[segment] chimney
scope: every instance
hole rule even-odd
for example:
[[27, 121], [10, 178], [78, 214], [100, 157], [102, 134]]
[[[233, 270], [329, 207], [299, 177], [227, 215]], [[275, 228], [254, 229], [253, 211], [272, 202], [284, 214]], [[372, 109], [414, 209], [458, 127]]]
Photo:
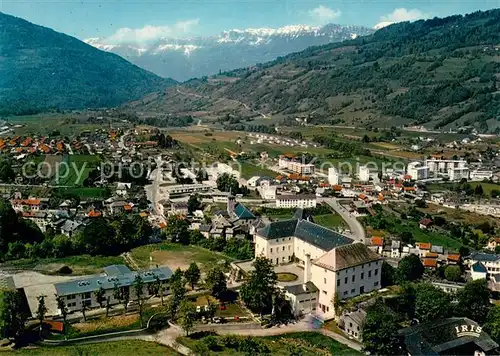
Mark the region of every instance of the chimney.
[[311, 261], [311, 257], [309, 253], [308, 252], [305, 256], [304, 275], [304, 280], [303, 282], [304, 284], [310, 281], [310, 277]]

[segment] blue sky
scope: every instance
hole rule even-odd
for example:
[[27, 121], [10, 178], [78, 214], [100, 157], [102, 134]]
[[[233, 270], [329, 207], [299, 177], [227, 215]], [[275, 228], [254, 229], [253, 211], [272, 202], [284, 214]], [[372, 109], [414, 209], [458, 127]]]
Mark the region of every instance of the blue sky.
[[150, 41], [158, 37], [179, 37], [215, 35], [223, 30], [235, 28], [264, 27], [278, 27], [295, 24], [318, 25], [330, 23], [363, 25], [371, 27], [382, 22], [387, 23], [476, 11], [500, 7], [500, 0], [341, 0], [335, 1], [265, 0], [137, 0], [133, 1], [125, 0], [0, 0], [0, 11], [24, 18], [30, 21], [83, 39], [91, 37], [107, 38], [109, 42]]

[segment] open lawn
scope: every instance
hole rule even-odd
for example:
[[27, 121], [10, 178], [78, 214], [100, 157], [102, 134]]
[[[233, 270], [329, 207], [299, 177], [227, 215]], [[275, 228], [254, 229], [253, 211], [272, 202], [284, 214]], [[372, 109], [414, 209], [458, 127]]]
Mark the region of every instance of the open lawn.
[[[164, 242], [166, 243], [155, 244], [143, 246], [133, 249], [131, 253], [133, 260], [142, 268], [147, 268], [154, 265], [167, 266], [173, 270], [180, 268], [184, 270], [193, 262], [199, 263], [202, 269], [207, 269], [222, 261], [231, 261], [231, 258], [215, 252], [196, 246], [187, 246], [180, 244]], [[151, 256], [152, 261], [149, 260]]]
[[341, 216], [337, 214], [328, 214], [324, 215], [321, 215], [313, 216], [314, 222], [322, 226], [326, 227], [330, 229], [334, 229], [340, 227], [345, 227], [347, 226], [345, 222]]
[[45, 347], [25, 348], [10, 352], [4, 352], [5, 354], [26, 355], [68, 356], [75, 355], [97, 355], [101, 356], [130, 355], [138, 356], [161, 355], [180, 355], [172, 349], [157, 343], [138, 340], [120, 340], [122, 341], [106, 342], [93, 344], [52, 347]]
[[32, 269], [38, 272], [46, 274], [59, 274], [58, 271], [62, 266], [68, 266], [72, 271], [71, 275], [83, 275], [94, 274], [103, 272], [104, 267], [115, 264], [125, 264], [124, 259], [120, 256], [112, 257], [83, 255], [60, 258], [55, 258], [36, 260], [28, 260], [26, 259], [10, 261], [0, 266], [11, 267], [22, 269]]
[[[487, 182], [468, 182], [473, 190], [477, 187], [475, 186], [481, 185], [485, 196], [490, 196], [492, 190], [499, 190], [500, 192], [500, 184], [491, 183]], [[453, 187], [454, 183], [443, 183], [439, 184], [430, 184], [426, 186], [429, 191], [432, 192], [438, 192], [442, 191], [449, 190]]]
[[[225, 336], [211, 335], [208, 333], [197, 333], [193, 334], [189, 337], [182, 337], [178, 338], [179, 342], [195, 350], [203, 350], [203, 354], [212, 355], [247, 355], [244, 350], [246, 345], [255, 343], [260, 344], [263, 349], [267, 349], [269, 354], [276, 355], [301, 355], [305, 356], [332, 355], [361, 355], [360, 353], [328, 337], [316, 332], [302, 332], [300, 333], [292, 333], [275, 336], [263, 337], [245, 337], [234, 335]], [[212, 339], [209, 343], [205, 341], [208, 336]], [[212, 343], [213, 339], [217, 343]], [[207, 349], [209, 345], [212, 349]]]
[[65, 155], [64, 160], [65, 164], [62, 165], [58, 175], [54, 183], [59, 185], [66, 186], [81, 186], [87, 177], [88, 179], [89, 174], [93, 169], [97, 168], [101, 161], [100, 157], [96, 155]]
[[73, 187], [69, 188], [56, 188], [58, 192], [62, 194], [66, 194], [79, 197], [84, 200], [88, 199], [92, 199], [107, 198], [110, 196], [110, 192], [106, 188], [98, 187]]
[[265, 168], [257, 166], [248, 162], [242, 162], [241, 165], [241, 174], [243, 178], [248, 179], [254, 176], [265, 176], [273, 178], [279, 175], [275, 172]]

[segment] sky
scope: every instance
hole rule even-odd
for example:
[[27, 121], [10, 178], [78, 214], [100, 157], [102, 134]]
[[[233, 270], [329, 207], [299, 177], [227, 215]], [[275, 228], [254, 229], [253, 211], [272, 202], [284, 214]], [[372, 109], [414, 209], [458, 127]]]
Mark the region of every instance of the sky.
[[103, 38], [109, 43], [148, 42], [161, 37], [182, 38], [196, 36], [212, 36], [229, 29], [259, 28], [263, 27], [274, 28], [297, 24], [318, 26], [328, 23], [334, 23], [344, 25], [362, 25], [368, 27], [402, 21], [411, 21], [423, 18], [441, 17], [459, 13], [460, 14], [500, 7], [500, 0], [340, 0], [334, 1], [296, 0], [107, 0], [0, 0], [0, 12], [20, 17], [37, 24], [49, 27], [81, 39], [98, 37]]

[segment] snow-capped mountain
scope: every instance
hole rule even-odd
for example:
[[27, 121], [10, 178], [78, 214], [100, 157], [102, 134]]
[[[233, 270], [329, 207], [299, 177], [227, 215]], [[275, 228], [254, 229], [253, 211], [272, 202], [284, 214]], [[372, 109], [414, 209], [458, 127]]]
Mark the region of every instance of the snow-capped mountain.
[[359, 26], [345, 26], [330, 24], [321, 27], [302, 25], [293, 25], [277, 28], [236, 29], [225, 31], [214, 37], [199, 37], [180, 39], [164, 38], [149, 44], [114, 44], [99, 38], [89, 38], [84, 41], [97, 48], [118, 54], [135, 64], [164, 77], [169, 77], [181, 81], [191, 78], [214, 74], [220, 70], [224, 71], [272, 60], [279, 56], [303, 50], [308, 47], [346, 40], [373, 33], [372, 29]]

